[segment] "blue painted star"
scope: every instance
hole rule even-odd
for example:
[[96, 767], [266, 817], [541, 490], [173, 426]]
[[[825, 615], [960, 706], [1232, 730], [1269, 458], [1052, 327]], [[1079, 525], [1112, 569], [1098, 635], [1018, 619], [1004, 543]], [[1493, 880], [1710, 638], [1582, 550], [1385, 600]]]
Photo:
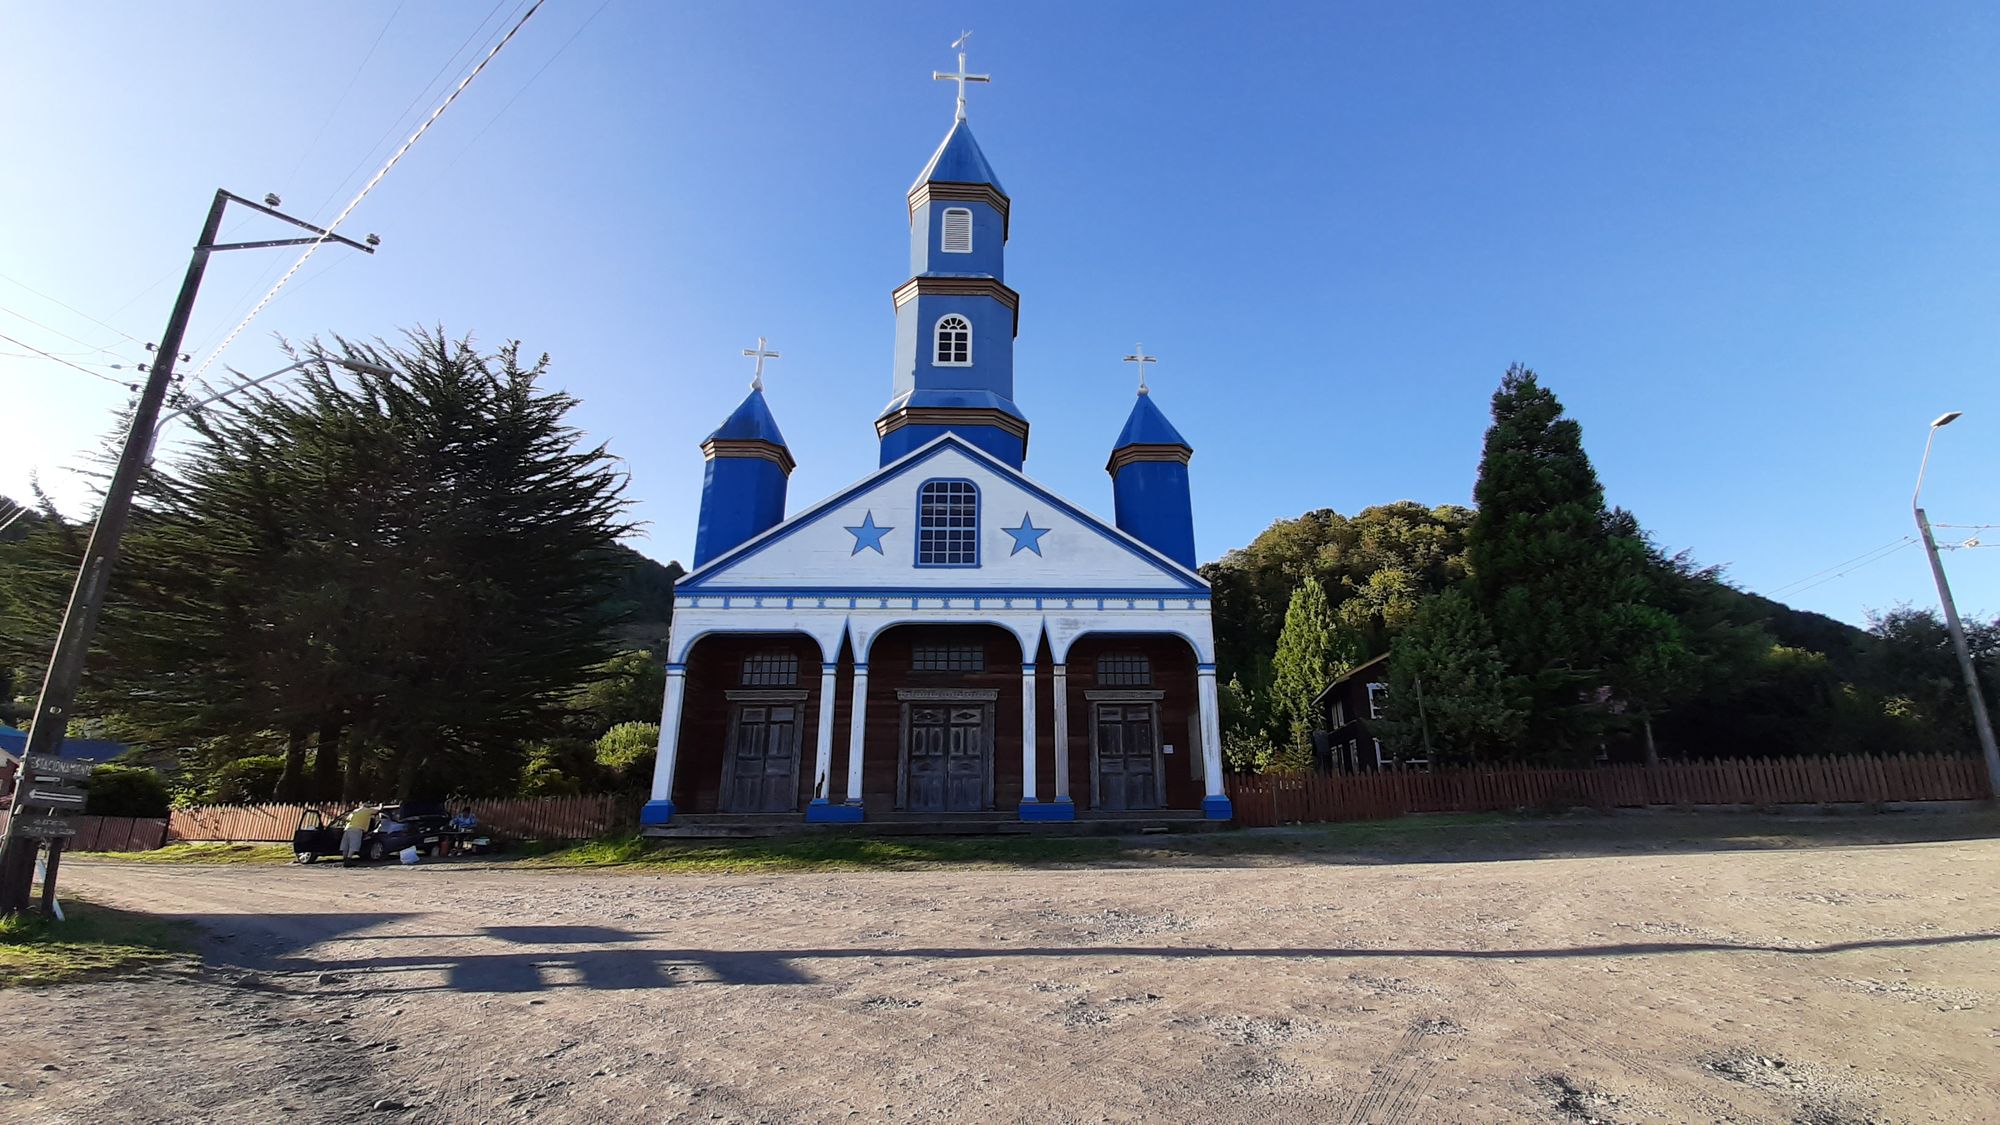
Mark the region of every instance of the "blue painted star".
[[856, 538], [851, 555], [859, 554], [862, 549], [872, 549], [883, 555], [882, 538], [895, 528], [891, 527], [879, 527], [873, 522], [872, 510], [867, 512], [861, 525], [844, 528]]
[[1020, 527], [1002, 529], [1014, 539], [1010, 556], [1028, 548], [1041, 557], [1040, 538], [1051, 529], [1034, 527], [1028, 515], [1025, 511]]

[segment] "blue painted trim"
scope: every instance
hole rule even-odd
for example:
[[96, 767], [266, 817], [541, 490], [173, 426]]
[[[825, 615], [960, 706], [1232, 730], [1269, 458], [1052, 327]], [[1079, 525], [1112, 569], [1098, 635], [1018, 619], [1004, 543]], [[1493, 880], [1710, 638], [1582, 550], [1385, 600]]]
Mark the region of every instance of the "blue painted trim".
[[843, 803], [837, 804], [824, 799], [813, 800], [808, 806], [805, 819], [807, 823], [861, 823], [865, 819], [863, 806]]
[[[983, 496], [976, 482], [960, 477], [930, 478], [919, 483], [916, 496], [916, 526], [912, 557], [914, 566], [919, 569], [978, 569], [983, 555], [982, 535], [983, 526]], [[924, 503], [923, 495], [925, 488], [938, 483], [962, 483], [972, 488], [974, 497], [972, 536], [974, 559], [969, 563], [927, 563], [921, 560], [924, 525], [923, 511]]]
[[1074, 821], [1076, 816], [1074, 802], [1066, 801], [1045, 803], [1031, 800], [1024, 800], [1019, 807], [1019, 819], [1025, 822], [1049, 822]]
[[671, 800], [651, 800], [642, 807], [639, 820], [642, 826], [651, 825], [665, 825], [670, 823], [675, 809]]
[[669, 662], [664, 665], [664, 669], [667, 674], [684, 673], [686, 668], [686, 664], [681, 662]]
[[771, 529], [721, 555], [679, 580], [677, 592], [690, 592], [702, 589], [702, 584], [731, 567], [814, 523], [822, 516], [867, 491], [910, 472], [949, 449], [955, 449], [1009, 478], [1019, 487], [1182, 584], [1187, 590], [1207, 593], [1209, 586], [1198, 574], [1077, 507], [1028, 478], [1018, 470], [955, 434], [945, 433], [926, 446]]
[[[1206, 603], [1211, 599], [1207, 590], [1122, 588], [944, 587], [753, 587], [719, 587], [699, 591], [701, 597], [784, 597], [844, 599], [919, 598], [933, 599], [956, 598], [1067, 598], [1101, 601], [1107, 598], [1193, 600]], [[700, 608], [691, 602], [676, 602], [680, 608]], [[823, 608], [858, 608], [854, 607], [818, 607]]]
[[826, 662], [822, 661], [821, 666], [822, 674], [837, 672], [838, 668], [837, 662]]
[[858, 661], [853, 664], [854, 671], [858, 673], [866, 673], [870, 667], [866, 661]]
[[1197, 671], [1216, 671], [1217, 665], [1213, 663], [1197, 663]]
[[1233, 808], [1229, 798], [1225, 795], [1211, 795], [1204, 797], [1202, 809], [1205, 819], [1224, 821], [1233, 819]]

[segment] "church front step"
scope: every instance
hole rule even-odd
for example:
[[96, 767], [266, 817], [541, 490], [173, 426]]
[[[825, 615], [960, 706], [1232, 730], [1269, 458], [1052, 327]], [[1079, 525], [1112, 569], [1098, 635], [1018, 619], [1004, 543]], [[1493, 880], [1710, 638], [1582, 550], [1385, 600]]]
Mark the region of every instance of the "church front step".
[[860, 823], [806, 823], [798, 813], [744, 814], [677, 814], [671, 824], [650, 826], [641, 833], [647, 837], [695, 839], [755, 838], [792, 835], [829, 834], [888, 836], [957, 836], [978, 835], [1099, 836], [1153, 834], [1217, 830], [1226, 824], [1206, 819], [1199, 810], [1158, 810], [1145, 812], [1080, 812], [1074, 821], [1023, 823], [1014, 812], [994, 811], [943, 815], [917, 812], [872, 812]]

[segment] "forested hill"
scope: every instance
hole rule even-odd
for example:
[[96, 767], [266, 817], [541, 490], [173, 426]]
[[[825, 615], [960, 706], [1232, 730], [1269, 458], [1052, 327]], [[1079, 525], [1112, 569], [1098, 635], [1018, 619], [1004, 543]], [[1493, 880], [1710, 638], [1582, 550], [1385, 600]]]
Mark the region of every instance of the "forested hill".
[[662, 657], [673, 608], [673, 590], [675, 582], [687, 572], [678, 561], [662, 564], [620, 543], [613, 549], [621, 564], [622, 576], [613, 594], [613, 600], [627, 611], [617, 633], [626, 647], [644, 648]]
[[[1338, 622], [1356, 635], [1362, 657], [1379, 654], [1412, 619], [1420, 603], [1466, 577], [1466, 536], [1476, 513], [1456, 504], [1428, 508], [1410, 500], [1370, 507], [1351, 517], [1325, 508], [1275, 522], [1250, 543], [1200, 568], [1214, 590], [1217, 643], [1224, 676], [1238, 675], [1246, 684], [1260, 678], [1274, 653], [1292, 592], [1304, 577], [1320, 581]], [[1779, 645], [1824, 654], [1835, 672], [1854, 676], [1874, 639], [1868, 631], [1818, 613], [1796, 609], [1709, 577], [1732, 623], [1761, 626]]]

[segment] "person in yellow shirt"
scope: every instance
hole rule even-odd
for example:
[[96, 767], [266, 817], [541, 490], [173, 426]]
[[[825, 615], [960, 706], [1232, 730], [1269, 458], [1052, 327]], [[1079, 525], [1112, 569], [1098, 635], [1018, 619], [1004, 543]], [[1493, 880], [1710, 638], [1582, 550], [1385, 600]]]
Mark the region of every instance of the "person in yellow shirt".
[[349, 813], [342, 839], [343, 866], [351, 866], [361, 849], [365, 835], [374, 825], [378, 815], [374, 806], [360, 805]]

